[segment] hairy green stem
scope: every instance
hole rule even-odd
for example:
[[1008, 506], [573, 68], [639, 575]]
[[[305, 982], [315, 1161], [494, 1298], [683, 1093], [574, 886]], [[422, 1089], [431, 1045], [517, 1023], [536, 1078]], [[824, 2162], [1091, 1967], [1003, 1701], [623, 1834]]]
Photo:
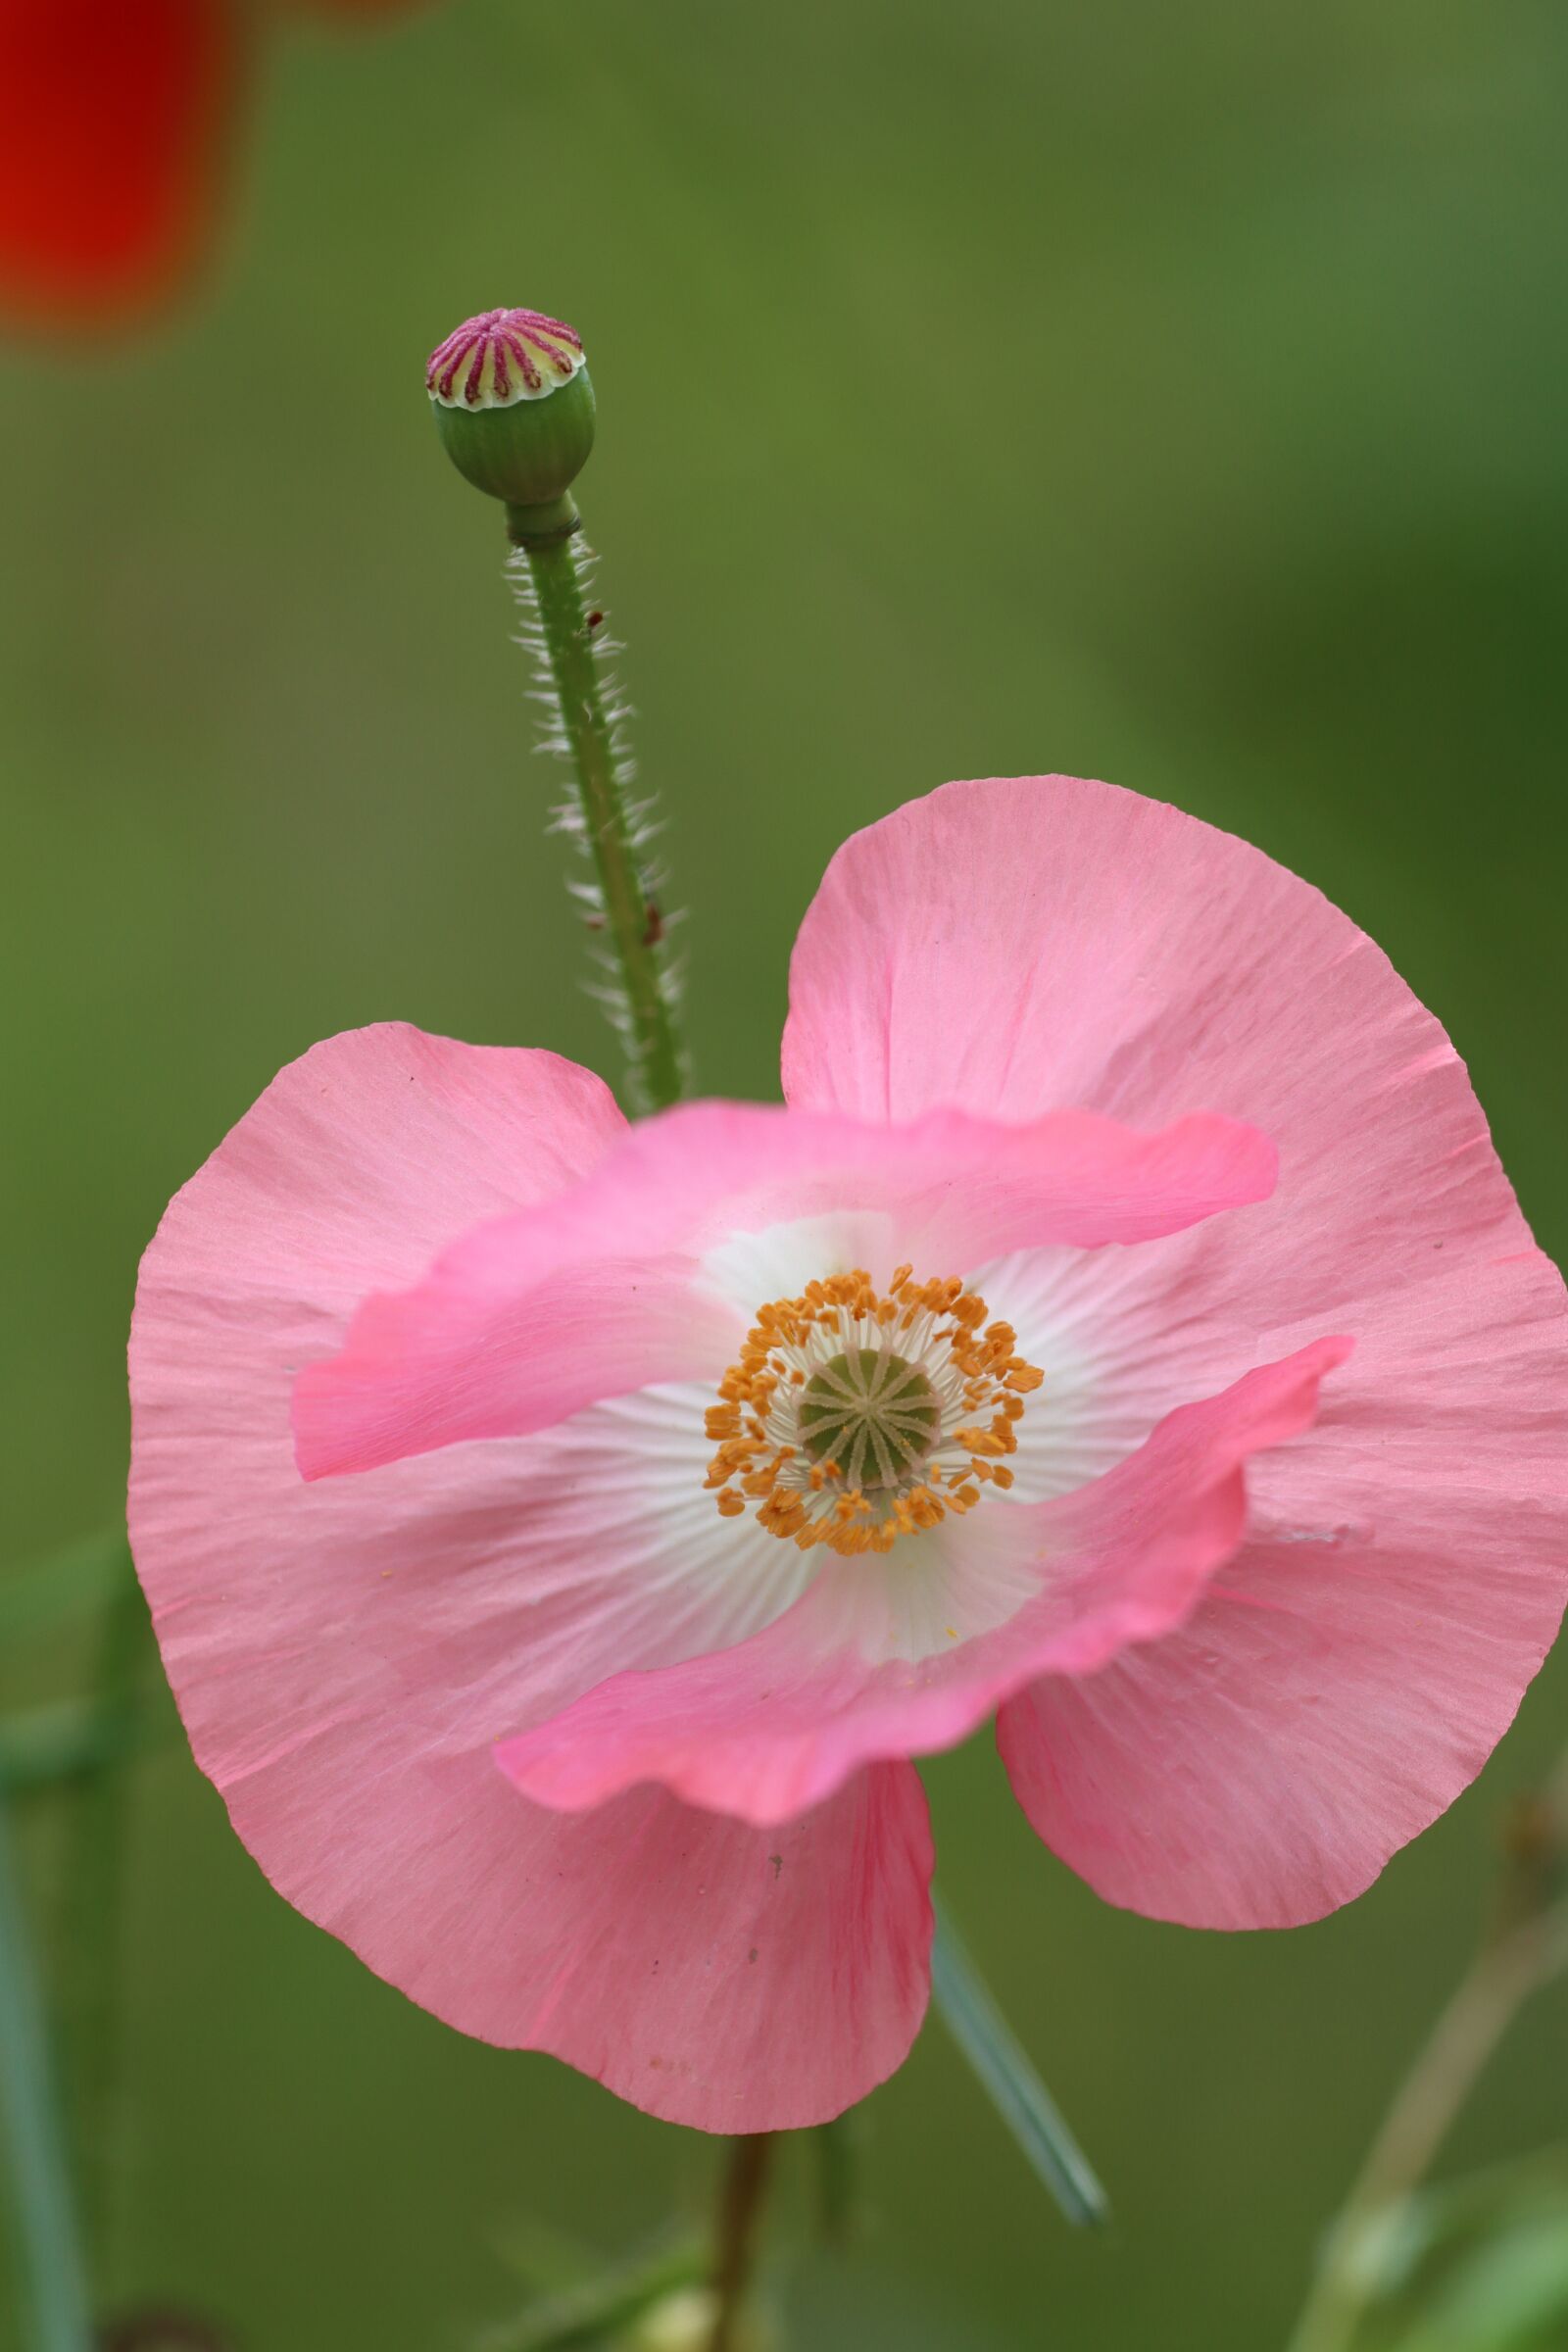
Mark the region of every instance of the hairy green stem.
[[33, 2327], [24, 2339], [39, 2352], [90, 2352], [92, 2341], [86, 2266], [74, 2201], [46, 2040], [46, 2028], [13, 1854], [6, 1796], [0, 1790], [0, 2111], [13, 2184], [18, 2246], [28, 2284]]
[[675, 1102], [683, 1090], [683, 1069], [670, 978], [662, 946], [663, 918], [651, 894], [638, 856], [636, 817], [628, 805], [628, 763], [616, 740], [615, 718], [608, 707], [596, 639], [603, 616], [585, 607], [578, 542], [562, 534], [540, 537], [518, 530], [514, 510], [514, 533], [531, 584], [534, 614], [558, 708], [562, 744], [568, 755], [577, 789], [582, 836], [598, 877], [598, 911], [618, 970], [621, 998], [618, 1009], [629, 1068], [633, 1109], [645, 1112]]

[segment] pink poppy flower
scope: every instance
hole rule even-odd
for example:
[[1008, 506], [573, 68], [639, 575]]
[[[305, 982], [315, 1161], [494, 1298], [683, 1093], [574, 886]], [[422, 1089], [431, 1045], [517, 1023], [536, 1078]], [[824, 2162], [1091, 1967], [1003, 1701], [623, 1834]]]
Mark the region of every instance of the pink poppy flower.
[[471, 2034], [552, 2051], [658, 2115], [727, 2132], [812, 2124], [860, 2096], [902, 2061], [926, 2004], [931, 1841], [914, 1756], [956, 1742], [994, 1712], [1010, 1780], [1040, 1837], [1110, 1901], [1195, 1926], [1286, 1927], [1343, 1904], [1469, 1783], [1505, 1728], [1555, 1633], [1565, 1594], [1565, 1293], [1524, 1224], [1457, 1055], [1374, 945], [1316, 892], [1239, 840], [1109, 786], [1056, 778], [954, 784], [850, 841], [834, 859], [795, 950], [782, 1108], [703, 1102], [628, 1128], [597, 1078], [543, 1052], [468, 1048], [390, 1025], [330, 1040], [285, 1070], [172, 1204], [143, 1264], [133, 1335], [132, 1541], [196, 1754], [272, 1883], [404, 1991]]

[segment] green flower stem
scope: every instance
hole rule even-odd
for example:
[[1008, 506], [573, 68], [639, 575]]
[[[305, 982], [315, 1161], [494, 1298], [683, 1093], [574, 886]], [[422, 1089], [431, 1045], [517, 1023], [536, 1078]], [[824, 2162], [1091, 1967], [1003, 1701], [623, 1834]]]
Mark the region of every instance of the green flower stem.
[[0, 2113], [13, 2185], [17, 2242], [31, 2298], [32, 2328], [24, 2339], [42, 2352], [91, 2352], [92, 2340], [86, 2271], [46, 2046], [45, 2023], [13, 1857], [6, 1796], [0, 1790]]
[[856, 2227], [864, 2120], [861, 2109], [853, 2108], [810, 2132], [816, 2156], [816, 2220], [820, 2236], [827, 2245], [841, 2249], [851, 2241]]
[[1568, 1907], [1540, 1921], [1524, 1921], [1483, 1951], [1445, 2008], [1390, 2109], [1328, 2241], [1320, 2270], [1291, 2340], [1289, 2352], [1348, 2352], [1376, 2290], [1376, 2271], [1365, 2259], [1366, 2241], [1386, 2213], [1415, 2190], [1524, 2000], [1568, 1965]]
[[711, 2285], [717, 2306], [707, 2352], [735, 2352], [748, 2289], [755, 2265], [757, 2236], [777, 2151], [779, 2134], [767, 2132], [734, 2138], [722, 2182]]
[[683, 1071], [668, 975], [662, 953], [662, 923], [638, 865], [622, 762], [606, 704], [593, 629], [585, 608], [571, 527], [539, 536], [535, 513], [510, 510], [512, 536], [525, 559], [581, 808], [585, 838], [596, 868], [607, 935], [618, 964], [624, 992], [625, 1039], [635, 1110], [657, 1110], [676, 1102], [682, 1092]]

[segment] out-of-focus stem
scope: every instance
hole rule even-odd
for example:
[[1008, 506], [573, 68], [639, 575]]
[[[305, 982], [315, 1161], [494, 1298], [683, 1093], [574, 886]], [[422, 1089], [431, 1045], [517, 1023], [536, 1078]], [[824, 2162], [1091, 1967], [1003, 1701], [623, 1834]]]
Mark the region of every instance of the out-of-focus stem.
[[582, 596], [574, 541], [568, 534], [537, 537], [518, 532], [514, 519], [514, 537], [527, 564], [581, 808], [586, 839], [599, 879], [607, 936], [618, 963], [624, 994], [626, 1043], [635, 1110], [656, 1110], [676, 1102], [682, 1090], [683, 1070], [668, 974], [661, 952], [662, 920], [643, 884], [612, 718], [607, 711], [594, 635]]
[[106, 2271], [117, 2143], [121, 1932], [133, 1749], [141, 1669], [150, 1647], [150, 1620], [126, 1548], [122, 1581], [108, 1600], [100, 1626], [89, 1699], [106, 1760], [82, 1775], [70, 1794], [62, 1886], [59, 1977], [62, 2040], [74, 2126], [73, 2136], [87, 2237], [101, 2272]]
[[1383, 2119], [1334, 2228], [1287, 2352], [1347, 2352], [1375, 2290], [1375, 2268], [1366, 2258], [1369, 2236], [1385, 2214], [1418, 2187], [1516, 2014], [1528, 1996], [1568, 1966], [1568, 1898], [1541, 1906], [1542, 1846], [1554, 1843], [1568, 1786], [1559, 1775], [1559, 1786], [1533, 1809], [1544, 1835], [1516, 1848], [1499, 1923], [1481, 1948], [1432, 2028]]
[[0, 1784], [14, 1796], [65, 1788], [122, 1758], [124, 1743], [101, 1720], [89, 1701], [74, 1699], [47, 1703], [0, 1721]]
[[708, 2352], [735, 2352], [737, 2333], [755, 2263], [759, 2222], [776, 2152], [777, 2133], [760, 2133], [734, 2139], [723, 2179], [716, 2230], [712, 2284], [717, 2305]]
[[854, 2107], [839, 2117], [814, 2129], [810, 2134], [816, 2159], [817, 2219], [821, 2236], [830, 2246], [843, 2247], [851, 2240], [856, 2224], [860, 2153], [864, 2128], [862, 2111]]
[[56, 2091], [48, 2056], [45, 2022], [13, 1855], [7, 1799], [0, 1789], [0, 2112], [14, 2191], [17, 2245], [30, 2299], [31, 2329], [24, 2339], [40, 2352], [92, 2352], [86, 2262], [73, 2197]]

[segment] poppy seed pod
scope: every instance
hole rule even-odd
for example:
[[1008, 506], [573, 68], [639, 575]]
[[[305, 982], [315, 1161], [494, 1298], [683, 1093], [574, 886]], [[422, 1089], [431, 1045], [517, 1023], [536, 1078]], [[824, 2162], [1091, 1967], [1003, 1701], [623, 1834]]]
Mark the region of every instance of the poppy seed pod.
[[507, 503], [512, 535], [519, 540], [566, 535], [577, 527], [577, 512], [568, 492], [594, 445], [595, 400], [580, 338], [572, 328], [538, 312], [514, 308], [481, 314], [466, 322], [436, 348], [428, 364], [426, 381], [440, 441], [461, 473], [477, 488]]

